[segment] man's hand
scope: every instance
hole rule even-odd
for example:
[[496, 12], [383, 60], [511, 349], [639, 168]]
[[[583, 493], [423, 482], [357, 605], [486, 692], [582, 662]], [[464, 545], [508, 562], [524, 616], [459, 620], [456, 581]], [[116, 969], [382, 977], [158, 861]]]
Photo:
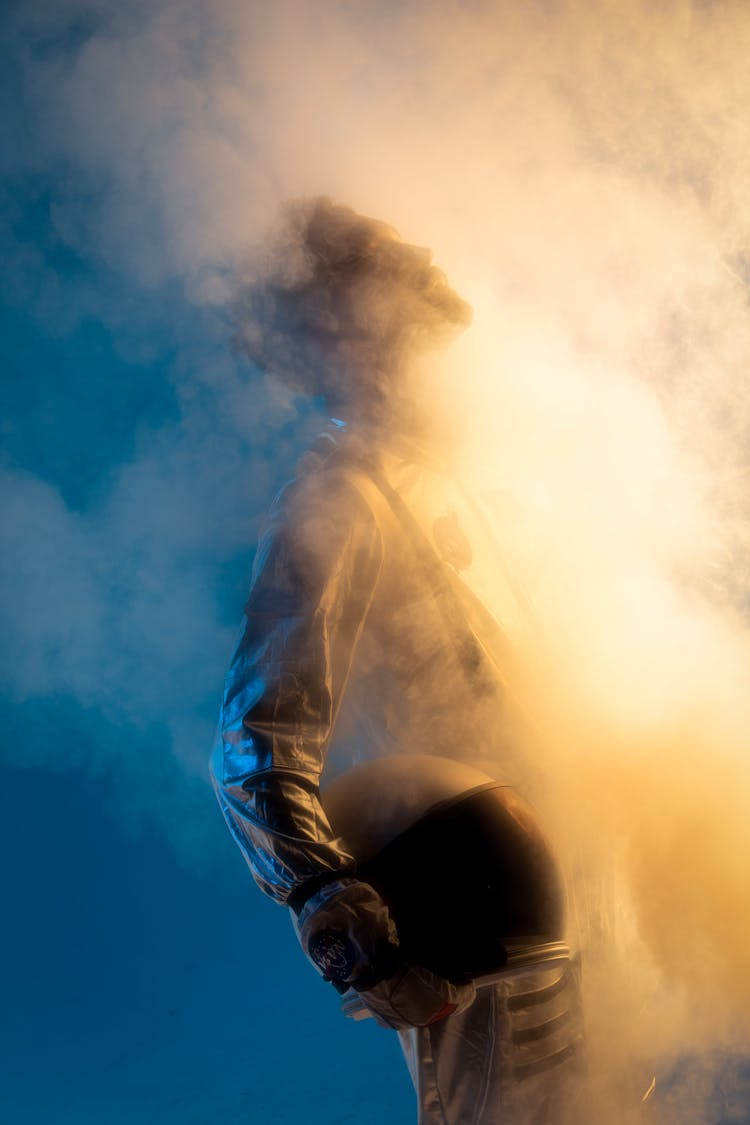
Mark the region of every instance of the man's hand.
[[474, 1001], [476, 992], [473, 984], [456, 985], [423, 967], [405, 964], [400, 967], [393, 976], [360, 993], [360, 998], [380, 1025], [398, 1030], [428, 1026], [456, 1013], [466, 1010]]
[[304, 952], [325, 979], [339, 985], [349, 985], [359, 989], [370, 988], [394, 973], [400, 962], [397, 930], [386, 905], [376, 890], [368, 884], [348, 877], [326, 884], [305, 902], [296, 921], [296, 930]]
[[296, 922], [297, 933], [304, 952], [324, 978], [339, 986], [349, 985], [360, 992], [362, 1000], [380, 1025], [396, 1029], [429, 1025], [455, 1012], [465, 1010], [475, 999], [474, 985], [456, 985], [419, 966], [407, 965], [400, 955], [397, 931], [386, 904], [376, 890], [367, 883], [345, 878], [325, 885], [306, 901]]

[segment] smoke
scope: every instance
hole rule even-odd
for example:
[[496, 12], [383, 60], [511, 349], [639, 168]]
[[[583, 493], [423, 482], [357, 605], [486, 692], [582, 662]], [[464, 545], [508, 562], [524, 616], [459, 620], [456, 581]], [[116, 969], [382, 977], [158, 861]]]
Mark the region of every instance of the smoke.
[[[472, 435], [462, 471], [491, 506], [501, 527], [508, 563], [534, 605], [535, 626], [527, 643], [538, 709], [551, 736], [550, 767], [558, 788], [557, 830], [565, 848], [602, 848], [616, 870], [619, 929], [635, 979], [649, 982], [647, 1056], [746, 1040], [750, 996], [748, 866], [748, 507], [750, 165], [750, 16], [744, 3], [671, 0], [412, 3], [388, 8], [365, 2], [247, 4], [229, 1], [120, 5], [72, 2], [18, 6], [8, 17], [19, 108], [14, 126], [25, 176], [53, 176], [51, 221], [60, 246], [119, 280], [103, 293], [88, 282], [31, 284], [37, 264], [20, 238], [7, 246], [14, 269], [10, 298], [59, 323], [94, 311], [124, 340], [125, 295], [170, 311], [164, 292], [175, 283], [193, 304], [221, 308], [227, 299], [226, 270], [260, 238], [284, 198], [324, 194], [395, 225], [412, 243], [434, 247], [437, 262], [475, 310], [475, 326], [431, 370], [428, 391]], [[225, 639], [199, 547], [219, 524], [222, 557], [231, 560], [258, 524], [292, 409], [258, 381], [243, 389], [215, 338], [203, 353], [191, 343], [172, 370], [181, 416], [161, 437], [147, 431], [94, 509], [78, 513], [48, 484], [13, 471], [5, 476], [6, 506], [23, 531], [8, 577], [3, 615], [23, 657], [8, 674], [19, 696], [61, 689], [129, 716], [157, 716], [167, 697], [179, 712], [185, 682], [220, 685], [210, 668]], [[249, 448], [256, 460], [241, 497], [251, 517], [241, 533], [236, 490]], [[141, 565], [137, 596], [114, 613], [112, 597]], [[185, 652], [211, 652], [206, 665], [184, 667]], [[21, 546], [43, 528], [32, 563]], [[259, 412], [270, 421], [265, 446], [257, 441]], [[622, 1040], [599, 1012], [615, 1053]], [[176, 720], [175, 743], [193, 738]]]
[[[506, 562], [532, 611], [532, 628], [520, 641], [530, 669], [524, 689], [544, 730], [545, 765], [554, 796], [548, 814], [576, 882], [574, 927], [587, 955], [592, 1059], [603, 1072], [633, 1069], [643, 1087], [622, 1092], [635, 1108], [653, 1073], [663, 1075], [679, 1050], [708, 1051], [731, 1043], [747, 1045], [749, 902], [745, 875], [750, 849], [746, 812], [750, 788], [746, 759], [750, 722], [746, 690], [750, 653], [746, 611], [747, 579], [733, 561], [746, 538], [746, 509], [736, 483], [742, 477], [745, 448], [727, 432], [711, 434], [712, 412], [733, 382], [742, 396], [743, 369], [722, 370], [718, 385], [694, 386], [689, 426], [684, 403], [668, 385], [643, 381], [643, 370], [613, 369], [563, 339], [541, 345], [532, 329], [525, 345], [517, 337], [500, 376], [485, 368], [485, 406], [473, 414], [474, 441], [466, 474], [484, 488], [501, 530]], [[713, 1120], [706, 1103], [712, 1083], [704, 1074], [702, 1092], [688, 1084], [667, 1110], [656, 1095], [666, 1120]], [[607, 1087], [608, 1120], [614, 1116], [612, 1087]], [[483, 359], [475, 354], [471, 370], [479, 373]]]

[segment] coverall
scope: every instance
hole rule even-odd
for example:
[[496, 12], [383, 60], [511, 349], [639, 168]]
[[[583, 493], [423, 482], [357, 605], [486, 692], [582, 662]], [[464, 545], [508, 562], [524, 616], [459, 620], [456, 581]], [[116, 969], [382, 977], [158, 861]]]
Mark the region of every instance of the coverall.
[[[504, 669], [512, 662], [512, 638], [525, 624], [517, 595], [498, 569], [498, 548], [490, 516], [470, 500], [431, 451], [403, 438], [334, 423], [301, 462], [296, 477], [275, 499], [258, 547], [243, 626], [226, 679], [219, 735], [212, 762], [214, 782], [224, 816], [261, 889], [280, 903], [311, 878], [356, 875], [354, 861], [331, 830], [318, 799], [320, 782], [361, 761], [388, 754], [425, 753], [465, 761], [523, 789], [533, 785], [533, 768], [517, 750], [523, 714]], [[551, 970], [481, 989], [470, 1008], [431, 1026], [399, 1033], [417, 1093], [420, 1125], [487, 1125], [504, 1120], [560, 1123], [566, 1119], [561, 1092], [578, 1055], [579, 1028], [574, 1015], [576, 987], [570, 971]]]

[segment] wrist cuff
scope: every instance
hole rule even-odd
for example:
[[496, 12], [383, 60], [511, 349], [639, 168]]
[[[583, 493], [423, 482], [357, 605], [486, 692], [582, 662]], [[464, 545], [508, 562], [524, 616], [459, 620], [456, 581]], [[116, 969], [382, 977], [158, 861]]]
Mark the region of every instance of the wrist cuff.
[[299, 917], [306, 903], [322, 889], [332, 884], [336, 884], [336, 891], [345, 886], [355, 881], [354, 873], [350, 871], [329, 872], [312, 877], [291, 892], [286, 899], [286, 905]]

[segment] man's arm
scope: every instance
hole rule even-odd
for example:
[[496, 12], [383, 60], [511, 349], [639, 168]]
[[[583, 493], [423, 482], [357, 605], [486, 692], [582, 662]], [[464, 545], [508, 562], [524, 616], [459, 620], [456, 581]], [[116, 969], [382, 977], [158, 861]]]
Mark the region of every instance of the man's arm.
[[244, 625], [227, 674], [219, 737], [212, 762], [215, 787], [225, 818], [261, 889], [281, 903], [296, 895], [304, 900], [304, 887], [353, 874], [354, 860], [334, 835], [318, 800], [318, 785], [336, 715], [376, 585], [382, 558], [382, 540], [376, 520], [357, 489], [341, 471], [321, 471], [287, 487], [274, 504], [258, 549]]
[[359, 989], [376, 1020], [391, 1028], [424, 1026], [470, 1004], [475, 994], [472, 985], [457, 986], [401, 959], [397, 932], [387, 906], [374, 888], [356, 878], [355, 861], [332, 831], [318, 798], [318, 785], [337, 711], [344, 693], [360, 635], [373, 599], [384, 552], [376, 519], [355, 486], [340, 476], [318, 473], [280, 496], [258, 549], [245, 623], [227, 676], [219, 739], [213, 759], [214, 783], [225, 818], [262, 891], [295, 909], [297, 934], [307, 956], [326, 979]]

